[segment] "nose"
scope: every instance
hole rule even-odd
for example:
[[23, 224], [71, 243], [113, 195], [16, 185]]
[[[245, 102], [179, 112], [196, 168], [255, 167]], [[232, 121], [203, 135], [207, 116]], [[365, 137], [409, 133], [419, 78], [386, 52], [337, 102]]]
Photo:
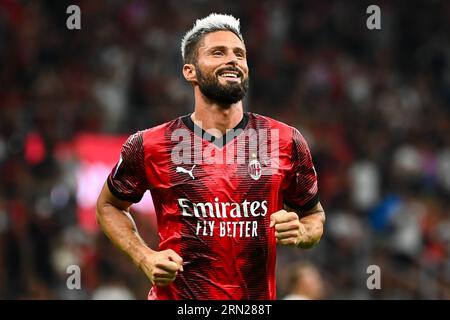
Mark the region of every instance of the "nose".
[[238, 58], [236, 54], [232, 52], [232, 53], [229, 54], [229, 59], [227, 60], [229, 60], [227, 64], [231, 64], [235, 66], [238, 64]]

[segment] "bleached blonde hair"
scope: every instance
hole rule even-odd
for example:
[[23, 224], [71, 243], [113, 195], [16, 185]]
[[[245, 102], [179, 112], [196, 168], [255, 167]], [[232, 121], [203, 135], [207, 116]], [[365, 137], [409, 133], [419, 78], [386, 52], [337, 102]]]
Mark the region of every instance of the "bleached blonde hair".
[[206, 17], [201, 19], [197, 19], [193, 27], [183, 36], [181, 43], [181, 52], [184, 63], [193, 63], [196, 56], [197, 45], [203, 37], [206, 34], [217, 31], [230, 31], [237, 35], [242, 42], [244, 42], [240, 29], [240, 21], [231, 15], [212, 13]]

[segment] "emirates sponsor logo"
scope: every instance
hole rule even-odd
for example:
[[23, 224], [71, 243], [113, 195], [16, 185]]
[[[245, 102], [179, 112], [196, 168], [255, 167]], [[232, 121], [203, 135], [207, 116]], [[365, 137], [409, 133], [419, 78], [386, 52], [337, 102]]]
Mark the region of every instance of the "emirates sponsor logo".
[[214, 202], [194, 203], [185, 198], [179, 198], [178, 203], [182, 211], [182, 215], [187, 217], [208, 218], [243, 218], [265, 216], [267, 213], [267, 200], [250, 202], [245, 199], [242, 203], [228, 202], [219, 202], [218, 197], [215, 197]]
[[[198, 218], [196, 222], [195, 235], [198, 236], [211, 237], [215, 236], [222, 237], [230, 237], [237, 238], [258, 237], [258, 228], [259, 218], [267, 215], [268, 207], [267, 209], [268, 200], [252, 202], [245, 200], [241, 203], [231, 202], [220, 202], [216, 196], [214, 202], [194, 203], [185, 198], [179, 198], [178, 203], [182, 211], [182, 216], [187, 217], [194, 217]], [[232, 221], [226, 219], [239, 219]]]

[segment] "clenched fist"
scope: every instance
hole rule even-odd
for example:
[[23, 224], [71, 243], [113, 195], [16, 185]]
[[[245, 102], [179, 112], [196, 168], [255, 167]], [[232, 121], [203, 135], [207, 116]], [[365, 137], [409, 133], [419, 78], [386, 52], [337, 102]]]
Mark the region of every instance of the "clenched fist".
[[179, 271], [183, 272], [183, 261], [181, 257], [174, 251], [171, 249], [167, 249], [169, 250], [159, 251], [160, 252], [155, 251], [149, 254], [145, 255], [140, 264], [141, 269], [145, 272], [147, 276], [153, 285], [160, 286], [166, 286], [174, 281]]
[[277, 243], [285, 245], [294, 246], [298, 246], [301, 242], [306, 232], [305, 226], [300, 222], [298, 214], [295, 212], [289, 212], [285, 210], [280, 210], [273, 213], [270, 217], [270, 227], [275, 227], [275, 235]]

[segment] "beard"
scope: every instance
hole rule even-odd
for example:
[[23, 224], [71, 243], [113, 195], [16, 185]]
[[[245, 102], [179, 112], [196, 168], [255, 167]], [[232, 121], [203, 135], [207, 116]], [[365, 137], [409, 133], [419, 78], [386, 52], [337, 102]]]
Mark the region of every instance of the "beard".
[[[241, 82], [228, 82], [225, 84], [220, 84], [218, 77], [214, 74], [207, 75], [202, 73], [198, 65], [195, 64], [196, 71], [199, 88], [203, 95], [209, 99], [216, 102], [221, 106], [228, 107], [232, 104], [236, 103], [244, 98], [248, 90], [249, 84], [249, 77], [241, 78]], [[230, 68], [230, 70], [234, 68]]]

